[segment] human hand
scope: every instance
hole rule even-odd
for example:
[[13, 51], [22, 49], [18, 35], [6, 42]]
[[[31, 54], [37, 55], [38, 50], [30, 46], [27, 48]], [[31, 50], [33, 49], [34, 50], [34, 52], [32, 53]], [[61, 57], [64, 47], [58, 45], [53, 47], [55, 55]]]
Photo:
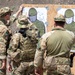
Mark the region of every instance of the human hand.
[[43, 73], [43, 72], [42, 68], [38, 68], [36, 69], [35, 70], [35, 75], [42, 75]]
[[36, 68], [35, 71], [35, 75], [40, 75], [38, 70]]
[[9, 64], [8, 63], [7, 70], [8, 72], [12, 71], [12, 66]]
[[20, 4], [19, 11], [21, 12], [23, 10], [24, 6], [24, 4], [22, 4], [21, 6]]
[[15, 14], [17, 18], [21, 12], [22, 14], [23, 7], [24, 9], [24, 4], [22, 4], [23, 5], [20, 5], [19, 9]]
[[2, 61], [2, 65], [0, 69], [5, 69], [6, 67], [6, 59], [3, 59]]

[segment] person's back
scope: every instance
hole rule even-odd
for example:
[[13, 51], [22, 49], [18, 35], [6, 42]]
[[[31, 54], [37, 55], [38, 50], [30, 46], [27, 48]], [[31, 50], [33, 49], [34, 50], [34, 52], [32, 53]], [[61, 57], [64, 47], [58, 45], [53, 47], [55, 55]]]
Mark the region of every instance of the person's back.
[[[67, 30], [59, 28], [56, 28], [51, 31], [54, 32], [50, 35], [51, 36], [47, 38], [47, 54], [48, 52], [47, 56], [51, 55], [60, 56], [61, 55], [63, 57], [69, 57], [69, 53], [71, 48], [73, 44], [73, 42], [74, 34], [71, 32]], [[60, 53], [61, 53], [61, 54], [60, 55]]]
[[[63, 15], [59, 14], [54, 18], [54, 20], [55, 24], [53, 25], [55, 26], [54, 29], [51, 29], [53, 30], [47, 33], [42, 36], [39, 44], [36, 51], [34, 62], [35, 69], [35, 73], [39, 72], [38, 71], [39, 65], [40, 67], [43, 63], [43, 69], [47, 70], [43, 73], [46, 75], [71, 75], [70, 62], [70, 51], [72, 47], [73, 43], [74, 45], [75, 39], [74, 33], [65, 29], [64, 28], [65, 23], [65, 19]], [[44, 58], [43, 57], [45, 52], [46, 52], [46, 54]], [[42, 62], [43, 60], [44, 59], [44, 62]]]

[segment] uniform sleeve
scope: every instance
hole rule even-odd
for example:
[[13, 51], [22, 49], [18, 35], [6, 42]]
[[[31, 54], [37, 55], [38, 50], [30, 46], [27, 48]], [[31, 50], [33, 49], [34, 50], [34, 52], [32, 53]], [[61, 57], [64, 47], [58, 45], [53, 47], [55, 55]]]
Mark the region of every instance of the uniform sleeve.
[[17, 15], [15, 14], [11, 16], [10, 21], [12, 23], [16, 21], [17, 17]]
[[44, 58], [46, 54], [45, 54], [47, 49], [46, 46], [46, 39], [55, 31], [51, 31], [51, 32], [46, 33], [41, 37], [40, 41], [37, 45], [37, 47], [34, 60], [34, 66], [37, 67], [42, 66], [43, 62], [43, 58]]
[[46, 42], [44, 38], [41, 38], [38, 44], [37, 43], [37, 47], [34, 60], [34, 66], [37, 67], [42, 66], [43, 62], [44, 53], [46, 49]]
[[5, 45], [6, 41], [6, 40], [2, 38], [0, 38], [0, 59], [6, 59], [6, 43]]
[[10, 44], [8, 50], [8, 54], [12, 53], [10, 52], [15, 52], [18, 48], [20, 41], [20, 35], [21, 34], [17, 33], [13, 35], [11, 39]]
[[0, 28], [0, 36], [1, 34], [0, 39], [0, 59], [6, 59], [6, 52], [7, 54], [6, 48], [7, 40], [6, 39], [8, 35], [6, 35], [8, 31], [8, 29], [5, 25], [1, 25]]

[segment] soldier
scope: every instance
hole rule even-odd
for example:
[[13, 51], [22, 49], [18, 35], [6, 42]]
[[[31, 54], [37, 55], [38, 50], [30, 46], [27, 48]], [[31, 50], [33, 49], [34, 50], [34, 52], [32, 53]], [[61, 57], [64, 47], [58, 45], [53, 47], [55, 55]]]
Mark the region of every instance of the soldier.
[[[37, 47], [37, 50], [36, 51], [34, 60], [35, 72], [36, 75], [39, 73], [40, 66], [44, 66], [43, 67], [45, 71], [43, 74], [44, 75], [71, 75], [70, 64], [70, 51], [72, 46], [75, 41], [75, 38], [74, 33], [65, 29], [64, 28], [65, 23], [65, 19], [63, 15], [59, 14], [58, 13], [54, 19], [55, 24], [54, 25], [54, 29], [51, 29], [53, 30], [47, 33], [42, 36], [40, 41]], [[46, 54], [45, 58], [43, 57], [45, 52], [46, 52]], [[44, 58], [44, 62], [43, 60]]]
[[11, 11], [12, 13], [11, 9], [7, 8], [9, 7], [3, 7], [5, 8], [1, 8], [0, 11], [0, 39], [1, 37], [0, 44], [0, 75], [6, 75], [6, 59], [7, 53], [8, 41], [10, 33], [7, 27], [8, 27], [8, 23], [6, 22], [10, 19]]
[[[11, 9], [8, 7], [4, 7], [0, 9], [0, 24], [1, 24], [5, 25], [3, 24], [7, 25], [7, 28], [10, 24], [10, 22], [14, 22], [18, 17], [22, 10], [24, 6], [23, 3], [19, 8], [19, 9], [12, 17], [11, 14], [13, 12], [12, 9]], [[11, 17], [10, 18], [10, 16], [11, 16]]]
[[[36, 26], [34, 24], [30, 23], [30, 22], [26, 16], [25, 15], [21, 15], [21, 17], [20, 15], [17, 21], [18, 24], [16, 25], [20, 28], [19, 33], [14, 34], [12, 37], [8, 52], [9, 56], [11, 57], [11, 61], [13, 61], [13, 65], [14, 72], [15, 75], [30, 75], [30, 73], [33, 74], [34, 69], [33, 71], [33, 66], [34, 68], [33, 63], [35, 52], [36, 46], [38, 39], [38, 30]], [[17, 66], [14, 65], [15, 64], [17, 63]]]
[[[7, 54], [7, 50], [9, 43], [10, 36], [11, 34], [9, 29], [8, 28], [10, 24], [10, 18], [12, 11], [9, 7], [2, 7], [4, 8], [0, 8], [0, 75], [6, 75], [6, 62]], [[21, 5], [19, 9], [16, 13], [15, 16], [13, 16], [12, 20], [14, 21], [17, 17], [21, 11], [23, 7]]]

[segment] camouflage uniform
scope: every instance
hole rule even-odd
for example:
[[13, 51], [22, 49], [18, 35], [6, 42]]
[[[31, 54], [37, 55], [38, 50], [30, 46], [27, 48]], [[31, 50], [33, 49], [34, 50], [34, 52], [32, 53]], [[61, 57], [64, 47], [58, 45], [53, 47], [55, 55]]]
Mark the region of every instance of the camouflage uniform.
[[[11, 9], [7, 8], [9, 7], [3, 7], [5, 8], [1, 8], [0, 11], [0, 67], [1, 67], [3, 62], [2, 61], [2, 60], [6, 60], [7, 54], [8, 42], [10, 35], [9, 29], [7, 28], [8, 24], [6, 20], [3, 18], [1, 17], [4, 15], [9, 12], [11, 13], [12, 12]], [[4, 69], [0, 69], [0, 75], [6, 75], [6, 68]]]
[[[9, 27], [12, 22], [14, 22], [17, 19], [17, 15], [15, 14], [15, 16], [13, 16], [8, 19], [8, 17], [7, 17], [7, 20], [5, 18], [6, 15], [8, 15], [11, 16], [11, 12], [13, 11], [9, 7], [4, 7], [0, 9], [0, 33], [1, 35], [0, 35], [0, 38], [1, 38], [0, 45], [2, 43], [3, 46], [0, 48], [1, 49], [1, 51], [0, 51], [0, 57], [2, 57], [2, 54], [4, 58], [1, 59], [1, 58], [0, 58], [0, 61], [1, 63], [0, 63], [0, 66], [2, 63], [1, 61], [2, 59], [6, 59], [7, 58], [7, 49], [9, 45], [10, 38], [12, 33], [11, 33], [11, 30], [9, 29]], [[6, 75], [6, 68], [5, 71], [4, 70], [0, 70], [0, 72], [1, 74], [0, 75]], [[2, 47], [3, 47], [4, 51], [2, 51]], [[3, 74], [1, 72], [3, 72]], [[2, 52], [4, 52], [2, 53]], [[2, 39], [3, 38], [3, 39]], [[1, 51], [2, 51], [2, 52]], [[4, 71], [4, 72], [3, 72]]]
[[[11, 15], [11, 12], [13, 12], [12, 9], [11, 9], [8, 7], [4, 7], [0, 9], [0, 24], [7, 25], [5, 26], [10, 26], [10, 22], [14, 22], [17, 18], [17, 15], [15, 13], [12, 17]], [[8, 14], [9, 13], [11, 17], [10, 16], [10, 20], [6, 21], [1, 17], [4, 16], [6, 14]]]
[[[34, 65], [36, 69], [43, 64], [43, 67], [45, 71], [43, 74], [44, 75], [71, 75], [70, 64], [70, 60], [69, 58], [70, 54], [70, 50], [74, 42], [75, 37], [73, 32], [67, 30], [63, 28], [57, 28], [59, 27], [52, 29], [53, 30], [47, 33], [42, 36], [40, 42], [38, 44], [37, 49], [35, 55], [34, 61]], [[54, 19], [54, 21], [58, 22], [62, 22], [65, 23], [65, 19], [64, 16], [60, 15], [57, 15]], [[45, 56], [46, 54], [45, 58], [43, 57], [45, 52], [46, 52]]]
[[[8, 53], [11, 57], [11, 61], [12, 59], [14, 66], [13, 64], [13, 67], [15, 71], [15, 73], [14, 71], [15, 75], [28, 75], [28, 73], [33, 73], [33, 66], [34, 68], [33, 63], [34, 58], [36, 47], [36, 45], [38, 40], [37, 39], [38, 31], [35, 25], [30, 23], [28, 20], [28, 19], [25, 18], [25, 16], [23, 17], [24, 16], [20, 16], [20, 18], [18, 18], [17, 24], [18, 22], [17, 26], [22, 29], [24, 28], [25, 32], [21, 32], [24, 30], [20, 31], [20, 33], [17, 33], [13, 35], [11, 40], [10, 47], [9, 48]], [[17, 64], [17, 66], [15, 66], [16, 62]], [[26, 19], [28, 22], [27, 24]]]

